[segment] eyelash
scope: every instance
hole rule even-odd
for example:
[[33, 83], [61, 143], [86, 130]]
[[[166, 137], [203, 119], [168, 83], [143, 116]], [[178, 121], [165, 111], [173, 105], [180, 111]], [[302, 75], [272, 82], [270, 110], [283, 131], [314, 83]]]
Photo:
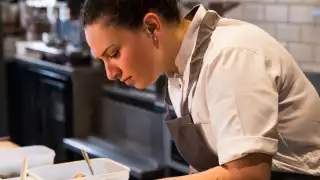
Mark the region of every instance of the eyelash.
[[[120, 51], [118, 50], [116, 50], [116, 52], [110, 56], [106, 55], [107, 58], [110, 59], [118, 58], [120, 55]], [[103, 61], [106, 59], [102, 58], [104, 59], [97, 59]]]
[[110, 59], [118, 58], [120, 54], [119, 50], [118, 50], [112, 55], [107, 57]]

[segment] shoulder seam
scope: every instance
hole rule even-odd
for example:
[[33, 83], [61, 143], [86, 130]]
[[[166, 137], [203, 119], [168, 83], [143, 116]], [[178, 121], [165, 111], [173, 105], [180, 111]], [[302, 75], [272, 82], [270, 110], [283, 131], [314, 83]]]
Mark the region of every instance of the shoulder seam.
[[270, 58], [266, 57], [268, 56], [263, 55], [255, 50], [256, 49], [245, 48], [247, 47], [235, 46], [227, 46], [223, 47], [220, 51], [221, 52], [227, 49], [236, 49], [252, 52], [254, 54], [261, 56], [267, 60], [270, 60]]

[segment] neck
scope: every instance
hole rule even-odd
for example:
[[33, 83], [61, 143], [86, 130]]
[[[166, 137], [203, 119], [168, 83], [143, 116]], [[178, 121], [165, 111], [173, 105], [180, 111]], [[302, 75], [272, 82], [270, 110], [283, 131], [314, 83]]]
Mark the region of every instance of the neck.
[[166, 72], [169, 73], [179, 73], [178, 68], [175, 63], [176, 57], [178, 54], [183, 41], [188, 28], [191, 22], [192, 21], [190, 21], [183, 19], [180, 25], [177, 27], [172, 28], [169, 32], [170, 35], [171, 33], [171, 36], [172, 37], [168, 38], [167, 48], [168, 56], [166, 64]]

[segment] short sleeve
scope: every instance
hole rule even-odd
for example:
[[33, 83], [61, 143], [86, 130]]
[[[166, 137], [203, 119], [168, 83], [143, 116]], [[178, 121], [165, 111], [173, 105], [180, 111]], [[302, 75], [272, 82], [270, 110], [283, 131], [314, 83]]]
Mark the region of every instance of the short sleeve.
[[219, 163], [222, 164], [238, 159], [250, 153], [262, 153], [274, 155], [277, 151], [277, 142], [278, 102], [278, 95], [273, 74], [272, 62], [251, 50], [236, 48], [227, 48], [222, 51], [217, 58], [215, 63], [210, 67], [207, 76], [207, 90], [206, 98], [212, 126], [216, 141], [217, 151], [219, 159]]

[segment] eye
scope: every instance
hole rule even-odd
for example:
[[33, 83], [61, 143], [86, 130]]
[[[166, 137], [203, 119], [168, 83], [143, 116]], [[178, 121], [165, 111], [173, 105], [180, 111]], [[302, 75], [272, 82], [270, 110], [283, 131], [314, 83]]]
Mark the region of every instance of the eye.
[[113, 54], [109, 56], [109, 59], [115, 59], [119, 58], [120, 54], [120, 51], [118, 50], [116, 50]]

